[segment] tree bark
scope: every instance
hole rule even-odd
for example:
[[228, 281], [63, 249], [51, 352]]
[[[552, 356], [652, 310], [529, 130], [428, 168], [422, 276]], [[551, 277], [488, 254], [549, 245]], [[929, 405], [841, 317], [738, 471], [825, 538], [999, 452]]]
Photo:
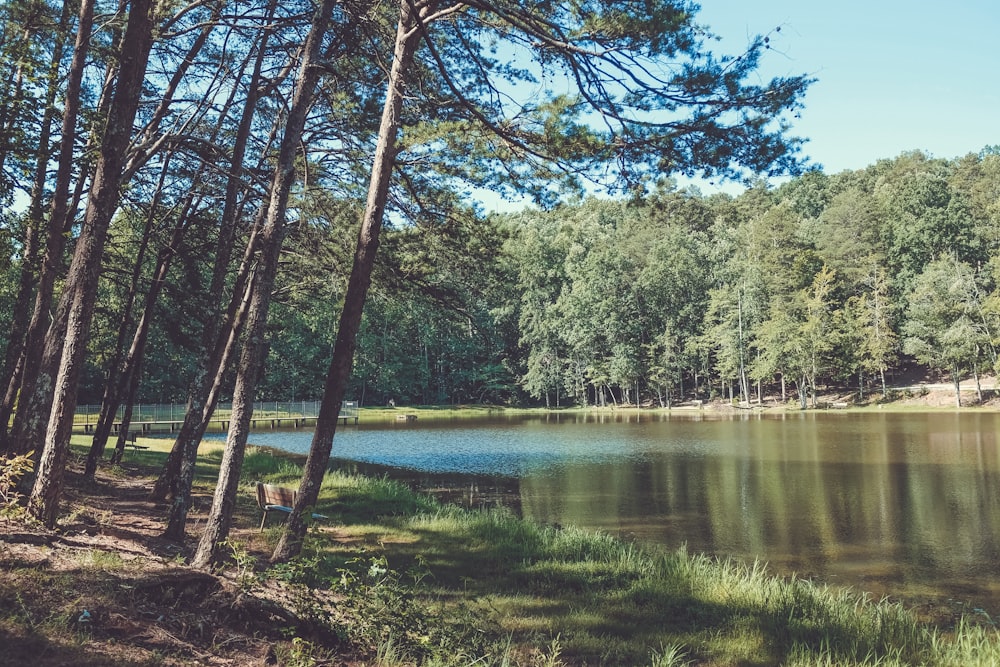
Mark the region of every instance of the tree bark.
[[[292, 103], [288, 115], [271, 186], [267, 214], [261, 233], [257, 275], [254, 281], [246, 327], [246, 337], [241, 355], [234, 392], [232, 418], [210, 515], [193, 561], [195, 567], [208, 567], [214, 560], [219, 544], [228, 536], [253, 408], [253, 399], [266, 351], [266, 322], [283, 241], [286, 231], [285, 219], [290, 191], [296, 177], [295, 159], [322, 70], [317, 64], [336, 0], [324, 0], [315, 15], [304, 47]], [[176, 539], [183, 536], [194, 466], [194, 457], [186, 457], [182, 462], [178, 488], [174, 496], [165, 537]]]
[[393, 55], [366, 204], [339, 324], [337, 337], [311, 446], [294, 506], [272, 558], [275, 562], [288, 560], [300, 552], [307, 525], [305, 521], [310, 508], [316, 504], [331, 452], [341, 406], [350, 374], [358, 332], [377, 251], [391, 177], [396, 158], [398, 136], [401, 126], [404, 87], [421, 34], [418, 29], [420, 20], [407, 0], [401, 0]]
[[0, 387], [7, 387], [8, 391], [0, 405], [0, 450], [5, 449], [7, 428], [16, 398], [14, 389], [20, 382], [20, 373], [23, 368], [21, 361], [28, 327], [31, 319], [33, 298], [38, 279], [40, 254], [39, 247], [39, 235], [43, 225], [44, 196], [48, 173], [48, 167], [52, 154], [51, 137], [52, 127], [56, 114], [55, 102], [61, 81], [60, 68], [66, 40], [64, 36], [70, 21], [70, 3], [64, 3], [53, 49], [50, 67], [47, 77], [48, 82], [35, 159], [35, 170], [23, 242], [22, 263], [18, 288], [13, 307], [8, 342], [0, 375]]
[[[35, 292], [34, 308], [24, 337], [24, 345], [21, 355], [21, 368], [40, 369], [45, 336], [55, 283], [59, 274], [65, 245], [65, 230], [71, 209], [68, 204], [70, 185], [73, 176], [76, 124], [79, 113], [82, 84], [92, 30], [94, 6], [93, 0], [83, 0], [81, 3], [73, 55], [67, 77], [65, 102], [60, 137], [60, 148], [55, 185], [46, 233], [46, 246]], [[23, 374], [19, 377], [12, 377], [7, 386], [0, 417], [4, 426], [0, 433], [6, 440], [6, 448], [15, 454], [24, 453], [34, 448], [35, 438], [30, 437], [30, 433], [39, 433], [41, 429], [37, 424], [48, 411], [40, 409], [31, 414], [33, 397], [38, 377], [36, 373]], [[7, 434], [6, 425], [16, 400], [21, 406], [15, 416], [15, 433]], [[35, 421], [36, 427], [29, 430], [29, 421]]]
[[[76, 393], [95, 303], [100, 266], [109, 223], [118, 205], [124, 160], [138, 106], [152, 41], [153, 16], [155, 4], [152, 0], [134, 0], [131, 5], [121, 53], [121, 64], [113, 100], [83, 223], [68, 276], [65, 294], [60, 303], [60, 310], [66, 313], [65, 339], [61, 341], [51, 336], [46, 336], [46, 348], [53, 350], [61, 344], [62, 352], [53, 388], [52, 405], [35, 483], [29, 501], [31, 514], [51, 528], [55, 523], [76, 403]], [[54, 326], [49, 331], [58, 333], [59, 326]]]
[[[244, 289], [249, 279], [249, 269], [255, 249], [255, 230], [260, 226], [254, 223], [244, 256], [244, 260], [225, 317], [221, 316], [223, 311], [222, 300], [211, 300], [202, 335], [202, 352], [188, 388], [188, 398], [184, 421], [162, 471], [150, 492], [150, 501], [161, 502], [176, 489], [183, 459], [187, 456], [196, 456], [197, 448], [215, 408], [221, 376], [230, 358], [232, 345], [227, 343], [242, 328], [242, 320], [234, 319], [244, 300]], [[258, 45], [253, 73], [247, 87], [247, 94], [234, 144], [218, 238], [209, 292], [210, 296], [222, 293], [232, 254], [232, 247], [237, 225], [244, 161], [258, 99], [261, 91], [261, 74], [271, 29], [265, 29]], [[265, 23], [270, 26], [277, 0], [270, 0]]]

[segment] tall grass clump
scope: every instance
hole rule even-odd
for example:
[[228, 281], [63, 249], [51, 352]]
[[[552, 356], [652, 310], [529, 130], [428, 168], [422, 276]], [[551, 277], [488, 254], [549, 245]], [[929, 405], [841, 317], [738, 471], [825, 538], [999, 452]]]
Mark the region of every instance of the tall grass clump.
[[265, 447], [256, 447], [252, 446], [247, 448], [241, 470], [241, 483], [250, 484], [261, 481], [291, 485], [296, 486], [303, 473], [303, 467], [292, 458]]
[[26, 513], [21, 503], [22, 497], [18, 486], [22, 478], [33, 470], [32, 451], [22, 455], [11, 457], [0, 457], [0, 518], [4, 518], [9, 521], [25, 519]]
[[430, 496], [414, 492], [405, 483], [390, 479], [386, 476], [378, 477], [371, 477], [339, 471], [331, 471], [326, 474], [321, 489], [321, 497], [327, 495], [335, 499], [338, 507], [349, 521], [370, 521], [388, 517], [408, 517], [419, 513], [436, 512], [441, 508], [440, 503]]
[[985, 626], [973, 624], [964, 616], [960, 621], [953, 635], [946, 640], [939, 632], [930, 633], [929, 664], [944, 665], [961, 665], [965, 667], [983, 667], [1000, 665], [1000, 631], [993, 625]]

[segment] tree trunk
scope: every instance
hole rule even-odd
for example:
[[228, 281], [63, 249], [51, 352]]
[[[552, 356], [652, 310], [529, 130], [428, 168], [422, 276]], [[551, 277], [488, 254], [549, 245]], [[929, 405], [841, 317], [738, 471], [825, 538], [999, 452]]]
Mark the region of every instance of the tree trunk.
[[48, 167], [52, 152], [51, 139], [52, 127], [56, 114], [55, 102], [61, 81], [60, 69], [65, 43], [64, 35], [70, 20], [70, 3], [64, 3], [57, 32], [57, 38], [53, 48], [51, 65], [47, 77], [48, 83], [35, 158], [35, 170], [23, 243], [22, 260], [19, 284], [11, 315], [10, 327], [3, 365], [0, 371], [0, 387], [6, 387], [7, 391], [0, 406], [0, 450], [5, 449], [7, 428], [16, 398], [16, 387], [20, 384], [21, 360], [32, 312], [32, 304], [39, 273], [39, 237], [43, 224], [44, 196], [48, 173]]
[[[208, 295], [211, 300], [207, 306], [211, 311], [206, 318], [201, 340], [202, 352], [188, 388], [188, 399], [184, 421], [162, 471], [151, 490], [150, 501], [161, 502], [176, 488], [182, 462], [185, 456], [196, 456], [198, 444], [214, 411], [221, 379], [231, 355], [234, 338], [242, 327], [242, 319], [236, 316], [245, 300], [245, 290], [250, 284], [249, 274], [256, 243], [258, 224], [254, 223], [241, 267], [225, 317], [221, 317], [223, 302], [213, 296], [222, 293], [232, 254], [232, 246], [236, 231], [245, 155], [259, 96], [261, 92], [261, 75], [266, 49], [273, 30], [265, 28], [259, 42], [252, 76], [246, 87], [248, 91], [234, 143], [212, 274]], [[265, 21], [270, 26], [277, 0], [270, 0]]]
[[[316, 65], [336, 0], [324, 0], [315, 16], [303, 50], [295, 93], [288, 115], [271, 186], [267, 216], [261, 233], [258, 275], [254, 281], [247, 323], [246, 338], [240, 360], [233, 400], [233, 413], [210, 515], [193, 561], [195, 567], [207, 567], [215, 560], [219, 545], [228, 536], [253, 408], [253, 398], [266, 351], [266, 322], [285, 230], [285, 216], [291, 187], [296, 177], [295, 158], [322, 69]], [[165, 537], [177, 539], [183, 535], [194, 465], [192, 458], [182, 461], [179, 489], [175, 493]]]
[[77, 385], [83, 362], [96, 296], [100, 265], [109, 223], [118, 205], [124, 159], [132, 131], [152, 42], [154, 3], [150, 0], [134, 0], [130, 8], [123, 46], [118, 80], [82, 227], [76, 246], [60, 310], [66, 312], [65, 340], [60, 341], [46, 336], [46, 347], [53, 350], [61, 342], [62, 352], [53, 389], [52, 404], [43, 450], [29, 504], [30, 512], [48, 527], [54, 527], [76, 404]]
[[[73, 208], [68, 205], [70, 185], [73, 176], [76, 124], [80, 105], [82, 82], [92, 30], [94, 6], [93, 0], [82, 0], [80, 7], [74, 53], [67, 76], [65, 101], [60, 136], [60, 149], [49, 221], [46, 230], [46, 247], [35, 291], [35, 303], [24, 339], [21, 360], [21, 368], [40, 369], [46, 331], [54, 286], [60, 270], [65, 244], [67, 221]], [[32, 415], [32, 398], [38, 377], [37, 373], [21, 373], [19, 377], [12, 377], [6, 388], [6, 392], [0, 414], [3, 425], [0, 434], [6, 441], [6, 448], [16, 454], [33, 450], [37, 440], [28, 434], [41, 432], [41, 426], [28, 430], [29, 421], [39, 422], [48, 411], [40, 408]], [[15, 400], [21, 404], [14, 419], [23, 427], [8, 435], [6, 428]]]
[[962, 407], [961, 396], [961, 389], [960, 384], [961, 380], [958, 368], [957, 366], [953, 366], [952, 371], [953, 382], [955, 390], [956, 407]]
[[[138, 377], [153, 305], [157, 299], [175, 250], [180, 244], [186, 225], [182, 222], [187, 219], [186, 213], [190, 208], [193, 195], [189, 195], [180, 215], [181, 222], [175, 225], [171, 238], [158, 254], [153, 279], [145, 298], [139, 321], [136, 325], [129, 348], [125, 349], [129, 331], [132, 327], [132, 312], [137, 296], [144, 263], [154, 225], [155, 212], [158, 208], [164, 180], [170, 169], [169, 157], [164, 161], [157, 190], [149, 207], [142, 240], [134, 262], [128, 294], [124, 302], [114, 355], [108, 367], [100, 413], [85, 467], [85, 478], [92, 479], [113, 427], [114, 419], [125, 393]], [[119, 434], [125, 436], [129, 425], [123, 420]]]
[[124, 455], [134, 408], [134, 395], [137, 390], [140, 378], [139, 369], [135, 368], [133, 373], [128, 377], [128, 386], [123, 396], [124, 405], [121, 424], [117, 435], [115, 448], [111, 458], [111, 463], [116, 464], [120, 463]]
[[165, 464], [149, 495], [149, 501], [161, 502], [177, 491], [182, 463], [187, 459], [194, 460], [197, 454], [198, 446], [216, 406], [224, 374], [231, 358], [244, 323], [251, 293], [255, 279], [252, 270], [258, 244], [258, 231], [259, 225], [255, 222], [235, 284], [231, 301], [224, 318], [224, 325], [213, 344], [205, 347], [189, 389], [184, 420]]
[[393, 57], [366, 204], [339, 324], [332, 361], [328, 373], [316, 428], [295, 503], [279, 542], [272, 556], [272, 561], [286, 561], [300, 552], [306, 528], [305, 518], [308, 509], [316, 504], [331, 452], [341, 404], [344, 398], [353, 360], [357, 334], [376, 256], [390, 181], [396, 156], [404, 87], [420, 37], [418, 22], [422, 17], [414, 16], [410, 4], [401, 0]]

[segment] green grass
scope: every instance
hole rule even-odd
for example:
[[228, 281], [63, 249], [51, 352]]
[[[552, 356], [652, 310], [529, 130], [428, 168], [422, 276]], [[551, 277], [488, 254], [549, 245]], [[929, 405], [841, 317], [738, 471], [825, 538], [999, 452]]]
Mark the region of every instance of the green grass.
[[[559, 529], [521, 520], [505, 510], [467, 511], [414, 494], [395, 481], [331, 473], [325, 482], [320, 508], [335, 513], [339, 539], [309, 550], [310, 567], [329, 576], [353, 565], [363, 570], [376, 561], [397, 574], [397, 594], [446, 616], [460, 611], [461, 624], [492, 629], [489, 646], [498, 651], [505, 635], [519, 648], [507, 653], [508, 664], [518, 664], [516, 655], [546, 656], [552, 664], [621, 665], [730, 665], [910, 665], [1000, 664], [1000, 641], [995, 630], [969, 618], [952, 634], [924, 625], [898, 604], [797, 579], [785, 580], [771, 576], [762, 565], [720, 561], [682, 551], [670, 552], [571, 527]], [[420, 642], [402, 631], [379, 644], [391, 654], [413, 658]], [[439, 654], [424, 653], [425, 664], [450, 664]], [[411, 611], [399, 612], [419, 629], [429, 621], [407, 616]], [[484, 646], [478, 642], [462, 655], [472, 655]]]
[[[540, 665], [985, 665], [1000, 664], [1000, 635], [982, 617], [966, 617], [952, 630], [925, 625], [900, 604], [801, 580], [773, 577], [762, 564], [727, 561], [630, 542], [573, 527], [557, 528], [522, 520], [505, 510], [472, 511], [441, 504], [393, 480], [332, 472], [325, 478], [317, 510], [331, 518], [326, 527], [311, 531], [302, 556], [293, 563], [269, 568], [264, 561], [281, 533], [274, 523], [250, 545], [258, 558], [259, 576], [280, 579], [298, 588], [301, 612], [384, 664], [458, 665], [473, 664]], [[258, 480], [295, 486], [302, 472], [296, 459], [259, 448], [247, 450], [239, 508], [244, 526], [258, 522], [251, 485]], [[156, 469], [170, 442], [150, 438], [150, 449], [128, 454], [130, 462]], [[219, 453], [210, 449], [200, 456], [199, 483], [209, 486]], [[80, 565], [91, 572], [124, 567], [111, 557], [89, 555]], [[330, 647], [300, 643], [281, 649], [323, 655]], [[338, 599], [334, 609], [324, 605], [324, 593]], [[17, 615], [17, 599], [8, 595], [5, 600]]]

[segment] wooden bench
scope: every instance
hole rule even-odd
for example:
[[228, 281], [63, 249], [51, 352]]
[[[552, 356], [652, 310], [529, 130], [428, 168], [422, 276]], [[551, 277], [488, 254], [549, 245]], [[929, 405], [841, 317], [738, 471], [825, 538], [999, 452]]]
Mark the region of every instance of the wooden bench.
[[144, 450], [150, 448], [145, 445], [139, 445], [137, 442], [139, 432], [135, 431], [129, 431], [126, 436], [126, 447], [130, 448], [134, 451]]
[[[291, 513], [297, 496], [297, 491], [290, 488], [258, 482], [256, 486], [256, 494], [258, 505], [263, 513], [259, 531], [263, 532], [268, 512], [281, 512], [287, 514]], [[312, 519], [329, 519], [324, 514], [312, 513]]]

